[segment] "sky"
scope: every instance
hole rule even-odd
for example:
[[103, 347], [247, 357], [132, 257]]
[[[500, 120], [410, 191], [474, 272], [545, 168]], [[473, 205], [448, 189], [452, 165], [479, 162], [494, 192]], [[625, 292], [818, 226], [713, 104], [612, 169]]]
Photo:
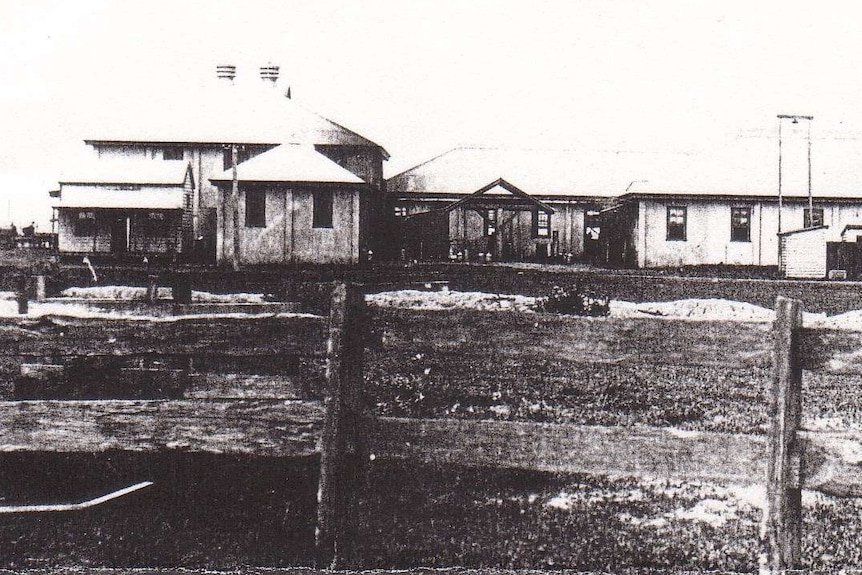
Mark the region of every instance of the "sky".
[[270, 62], [281, 67], [280, 84], [300, 103], [383, 145], [392, 156], [385, 169], [390, 175], [458, 145], [563, 149], [683, 150], [723, 145], [735, 136], [776, 137], [778, 113], [813, 115], [814, 154], [820, 139], [862, 136], [862, 6], [852, 2], [719, 2], [677, 1], [355, 0], [236, 1], [220, 0], [0, 0], [0, 135], [0, 224], [37, 222], [45, 230], [50, 214], [47, 192], [56, 185], [58, 170], [81, 144], [88, 127], [106, 107], [127, 106], [129, 115], [137, 113], [134, 102], [193, 91], [212, 82], [217, 64], [236, 64], [239, 78]]

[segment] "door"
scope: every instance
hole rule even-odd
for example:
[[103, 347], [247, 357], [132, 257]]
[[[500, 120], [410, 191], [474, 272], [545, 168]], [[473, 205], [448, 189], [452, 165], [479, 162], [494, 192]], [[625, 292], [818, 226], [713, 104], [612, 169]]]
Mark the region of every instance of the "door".
[[129, 227], [130, 223], [128, 217], [123, 215], [119, 215], [111, 218], [110, 223], [111, 245], [111, 252], [114, 254], [123, 254], [128, 252], [129, 248]]
[[584, 235], [583, 242], [584, 250], [583, 259], [591, 263], [596, 263], [600, 260], [601, 248], [600, 236], [601, 232], [601, 217], [598, 209], [587, 209], [584, 215]]

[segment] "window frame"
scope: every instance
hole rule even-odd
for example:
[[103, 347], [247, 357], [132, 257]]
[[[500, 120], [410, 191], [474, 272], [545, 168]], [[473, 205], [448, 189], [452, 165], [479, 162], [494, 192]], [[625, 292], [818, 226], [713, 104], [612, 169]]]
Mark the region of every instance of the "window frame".
[[[673, 204], [666, 207], [666, 241], [687, 241], [687, 225], [688, 221], [687, 214], [687, 206]], [[680, 209], [680, 213], [676, 215], [682, 218], [682, 224], [671, 221], [674, 217], [673, 212]], [[681, 230], [681, 233], [672, 233], [673, 230]]]
[[395, 217], [400, 218], [407, 217], [408, 213], [408, 208], [405, 206], [393, 206], [393, 212]]
[[244, 219], [245, 227], [250, 228], [264, 228], [267, 226], [266, 209], [266, 190], [253, 189], [244, 191]]
[[[730, 215], [731, 219], [730, 224], [730, 242], [751, 243], [751, 220], [752, 210], [751, 206], [732, 206]], [[739, 223], [738, 215], [744, 214], [745, 222], [744, 226]], [[745, 234], [738, 234], [739, 230], [743, 230]]]
[[91, 237], [97, 234], [96, 215], [94, 210], [77, 210], [75, 218], [73, 222], [73, 235], [76, 237]]
[[[549, 239], [551, 236], [551, 214], [541, 209], [536, 208], [533, 212], [533, 238]], [[544, 215], [545, 220], [544, 224], [541, 220]]]
[[332, 229], [334, 222], [334, 190], [322, 189], [312, 191], [312, 229]]
[[[803, 208], [803, 228], [805, 229], [823, 226], [825, 221], [825, 209], [821, 206], [814, 206], [812, 212], [809, 212], [809, 208], [807, 206]], [[813, 223], [819, 219], [819, 223]]]

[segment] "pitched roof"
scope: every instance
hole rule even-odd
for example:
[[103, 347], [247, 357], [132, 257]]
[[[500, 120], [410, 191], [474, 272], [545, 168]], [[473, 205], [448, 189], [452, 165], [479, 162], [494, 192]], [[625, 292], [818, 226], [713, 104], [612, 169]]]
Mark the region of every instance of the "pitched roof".
[[77, 163], [64, 171], [58, 180], [59, 184], [94, 184], [175, 185], [182, 186], [188, 178], [192, 177], [190, 167], [187, 162], [180, 160], [155, 161], [146, 159], [98, 158], [93, 157]]
[[125, 142], [213, 144], [224, 143], [265, 144], [298, 143], [311, 144], [332, 144], [380, 147], [387, 159], [388, 155], [381, 146], [341, 125], [302, 107], [294, 100], [286, 98], [279, 89], [264, 85], [245, 86], [214, 85], [198, 91], [193, 90], [181, 95], [148, 100], [137, 104], [125, 103], [117, 109], [107, 111], [91, 125], [85, 137], [85, 142]]
[[[364, 184], [363, 180], [354, 174], [318, 152], [313, 147], [290, 144], [283, 144], [237, 165], [237, 176], [240, 181], [249, 182], [325, 183], [354, 184]], [[210, 180], [214, 182], [232, 181], [232, 170], [228, 169]]]
[[[632, 197], [636, 195], [686, 195], [767, 197], [778, 195], [778, 145], [775, 137], [757, 137], [712, 143], [690, 152], [583, 151], [525, 150], [483, 148], [456, 148], [388, 179], [386, 189], [395, 194], [415, 193], [433, 195], [469, 194], [491, 181], [502, 178], [529, 194], [541, 197]], [[812, 148], [812, 194], [821, 197], [862, 197], [862, 141], [825, 139], [814, 142]], [[795, 151], [785, 142], [783, 193], [789, 197], [807, 195], [807, 162], [804, 151], [797, 145]]]

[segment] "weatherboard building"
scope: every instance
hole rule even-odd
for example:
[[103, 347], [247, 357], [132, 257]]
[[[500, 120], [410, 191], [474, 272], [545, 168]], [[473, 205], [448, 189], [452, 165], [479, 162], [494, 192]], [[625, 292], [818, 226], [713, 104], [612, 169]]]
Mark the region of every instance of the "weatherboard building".
[[729, 145], [682, 153], [600, 152], [457, 148], [403, 172], [387, 180], [406, 256], [419, 259], [526, 260], [587, 261], [617, 267], [647, 268], [710, 265], [778, 266], [788, 277], [821, 277], [840, 263], [827, 262], [827, 243], [854, 242], [862, 225], [862, 151], [851, 141], [820, 142], [812, 163], [812, 192], [809, 200], [805, 162], [798, 162], [785, 172], [781, 203], [777, 191], [774, 139], [738, 138]]
[[115, 257], [177, 254], [186, 258], [227, 263], [236, 259], [243, 264], [288, 263], [355, 263], [378, 247], [377, 229], [383, 229], [383, 161], [389, 158], [385, 148], [338, 124], [301, 107], [278, 87], [278, 66], [261, 66], [258, 80], [237, 83], [237, 69], [232, 66], [218, 66], [218, 81], [199, 96], [153, 104], [154, 110], [102, 121], [85, 140], [96, 156], [91, 165], [75, 165], [61, 177], [57, 203], [59, 253], [69, 254], [103, 254]]

